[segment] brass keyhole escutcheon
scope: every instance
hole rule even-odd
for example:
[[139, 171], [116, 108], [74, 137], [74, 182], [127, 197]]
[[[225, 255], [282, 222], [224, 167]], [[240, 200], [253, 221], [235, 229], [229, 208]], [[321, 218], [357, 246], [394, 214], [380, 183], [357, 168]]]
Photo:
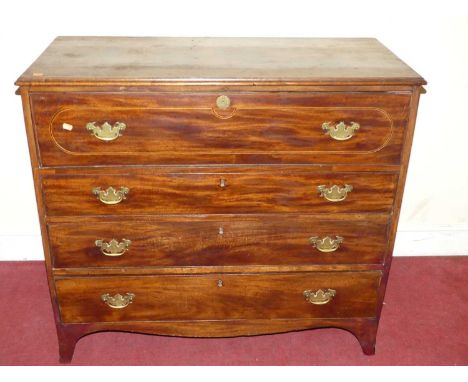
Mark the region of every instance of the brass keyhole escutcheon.
[[220, 95], [222, 96], [217, 97], [216, 102], [216, 106], [220, 109], [224, 110], [228, 109], [231, 103], [231, 101], [229, 97], [225, 95]]
[[220, 278], [217, 282], [217, 286], [220, 288], [224, 286], [224, 284], [222, 280]]
[[222, 178], [219, 180], [219, 184], [218, 184], [220, 188], [225, 189], [227, 187], [227, 183], [226, 179]]

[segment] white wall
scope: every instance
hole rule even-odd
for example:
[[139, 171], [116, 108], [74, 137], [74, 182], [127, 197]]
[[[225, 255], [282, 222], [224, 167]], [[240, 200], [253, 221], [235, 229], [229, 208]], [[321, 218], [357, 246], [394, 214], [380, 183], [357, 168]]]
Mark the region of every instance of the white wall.
[[442, 11], [426, 2], [393, 1], [371, 2], [318, 2], [290, 0], [286, 2], [222, 1], [172, 1], [158, 5], [153, 1], [84, 1], [17, 1], [2, 3], [0, 11], [0, 167], [1, 171], [0, 198], [0, 260], [43, 259], [20, 97], [14, 95], [14, 81], [57, 35], [238, 36], [331, 37], [376, 37], [428, 80], [427, 94], [422, 96], [396, 247], [396, 255], [431, 255], [468, 254], [468, 171], [467, 167], [468, 137], [468, 19], [466, 6], [450, 7], [451, 1], [445, 1]]

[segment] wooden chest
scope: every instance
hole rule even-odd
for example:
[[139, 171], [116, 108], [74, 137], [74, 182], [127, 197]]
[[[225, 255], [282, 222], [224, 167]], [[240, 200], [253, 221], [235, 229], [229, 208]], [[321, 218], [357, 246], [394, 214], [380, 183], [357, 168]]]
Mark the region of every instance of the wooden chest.
[[376, 333], [388, 277], [420, 93], [425, 81], [375, 39], [133, 38], [58, 37], [17, 81], [22, 99], [36, 191], [51, 298], [57, 326], [61, 362], [70, 362], [77, 340], [88, 333], [109, 330], [198, 337], [220, 337], [264, 334], [334, 326], [354, 333], [366, 354], [374, 354]]

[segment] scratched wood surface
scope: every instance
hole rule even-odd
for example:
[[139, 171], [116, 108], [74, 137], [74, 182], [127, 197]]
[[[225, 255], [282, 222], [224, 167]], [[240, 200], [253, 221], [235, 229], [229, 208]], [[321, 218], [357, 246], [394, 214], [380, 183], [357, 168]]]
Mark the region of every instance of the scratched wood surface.
[[425, 81], [413, 70], [375, 39], [369, 38], [178, 38], [154, 37], [58, 37], [17, 81], [18, 85], [47, 83], [81, 83], [85, 82], [112, 83], [177, 81], [206, 82], [210, 81], [239, 82], [271, 81], [292, 82], [335, 83], [339, 81], [375, 83], [404, 83], [421, 84]]

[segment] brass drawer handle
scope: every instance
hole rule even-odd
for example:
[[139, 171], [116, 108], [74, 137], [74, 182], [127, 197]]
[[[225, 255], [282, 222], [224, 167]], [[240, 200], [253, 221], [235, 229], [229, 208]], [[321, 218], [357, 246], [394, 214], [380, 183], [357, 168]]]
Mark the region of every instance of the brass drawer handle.
[[351, 125], [347, 125], [342, 121], [337, 124], [333, 124], [328, 122], [322, 124], [322, 129], [334, 139], [340, 141], [349, 140], [361, 126], [355, 122], [351, 122]]
[[95, 187], [97, 188], [93, 188], [92, 193], [97, 196], [100, 201], [105, 204], [111, 205], [120, 203], [122, 200], [126, 199], [126, 196], [129, 192], [129, 188], [125, 187], [121, 187], [117, 190], [110, 186], [107, 190], [103, 190], [99, 187]]
[[337, 202], [345, 200], [347, 196], [347, 194], [353, 190], [353, 186], [345, 184], [343, 188], [336, 185], [329, 187], [322, 185], [317, 186], [317, 190], [320, 194], [320, 196], [331, 202]]
[[86, 129], [92, 133], [93, 135], [100, 140], [108, 142], [108, 141], [112, 141], [118, 138], [126, 128], [126, 124], [121, 122], [116, 122], [113, 126], [107, 122], [105, 122], [100, 126], [95, 124], [97, 122], [91, 122], [86, 124]]
[[131, 241], [127, 239], [122, 239], [122, 242], [119, 243], [116, 239], [112, 239], [109, 243], [102, 240], [95, 240], [95, 244], [100, 250], [103, 255], [108, 256], [115, 257], [123, 255], [128, 249], [131, 243]]
[[309, 241], [313, 246], [315, 248], [321, 252], [327, 253], [336, 251], [340, 246], [341, 242], [342, 244], [344, 240], [344, 238], [340, 236], [336, 236], [336, 237], [337, 238], [333, 239], [328, 236], [324, 237], [325, 238], [313, 237], [309, 238]]
[[327, 289], [325, 290], [320, 289], [316, 291], [315, 292], [311, 290], [304, 290], [303, 294], [307, 302], [308, 302], [315, 305], [322, 305], [326, 304], [331, 301], [336, 294], [336, 290], [331, 289]]
[[135, 299], [135, 294], [131, 293], [126, 293], [125, 295], [117, 294], [113, 295], [115, 296], [111, 296], [111, 295], [107, 293], [101, 295], [101, 299], [110, 307], [114, 309], [121, 309], [126, 307], [133, 302], [134, 297]]

